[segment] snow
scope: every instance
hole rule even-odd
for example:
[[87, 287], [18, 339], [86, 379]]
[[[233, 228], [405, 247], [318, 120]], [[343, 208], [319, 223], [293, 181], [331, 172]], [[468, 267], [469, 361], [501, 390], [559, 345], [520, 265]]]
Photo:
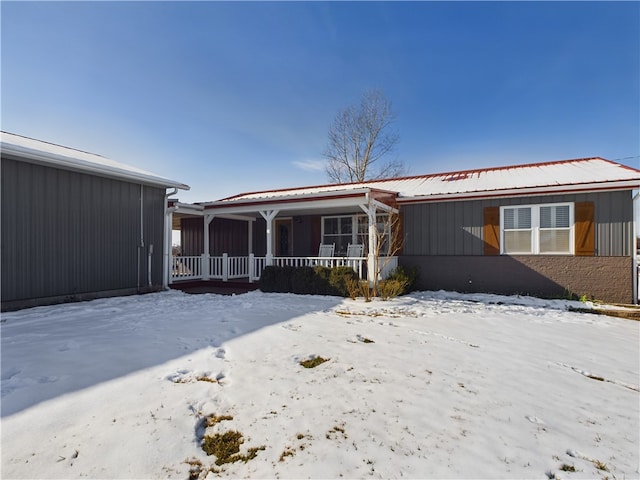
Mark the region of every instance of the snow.
[[174, 187], [185, 190], [190, 190], [189, 186], [176, 181], [164, 178], [150, 172], [103, 157], [103, 156], [59, 145], [6, 132], [0, 132], [0, 149], [5, 153], [10, 153], [24, 159], [30, 159], [59, 167], [128, 180], [141, 181], [162, 187]]
[[526, 189], [538, 189], [539, 193], [545, 191], [568, 191], [573, 189], [582, 190], [588, 184], [592, 190], [596, 186], [608, 188], [619, 182], [623, 183], [629, 188], [637, 188], [640, 184], [640, 171], [636, 169], [601, 158], [585, 158], [579, 159], [523, 165], [519, 165], [455, 172], [431, 174], [400, 178], [374, 180], [361, 183], [335, 184], [245, 193], [207, 204], [219, 206], [247, 200], [255, 200], [282, 199], [367, 188], [398, 192], [400, 199], [410, 200], [416, 197], [436, 198], [434, 197], [466, 194], [488, 194], [498, 192], [510, 192], [521, 196]]
[[[631, 320], [566, 311], [569, 305], [585, 307], [580, 302], [425, 291], [385, 302], [254, 292], [238, 296], [192, 295], [171, 291], [160, 293], [30, 309], [2, 315], [2, 478], [188, 478], [190, 469], [193, 477], [268, 478], [639, 478], [639, 405], [640, 323]], [[240, 454], [257, 447], [254, 459], [219, 465], [201, 449], [202, 436], [238, 430], [244, 438]], [[314, 368], [304, 369], [299, 362], [317, 355], [329, 360]], [[213, 415], [233, 417], [207, 426], [207, 418]]]

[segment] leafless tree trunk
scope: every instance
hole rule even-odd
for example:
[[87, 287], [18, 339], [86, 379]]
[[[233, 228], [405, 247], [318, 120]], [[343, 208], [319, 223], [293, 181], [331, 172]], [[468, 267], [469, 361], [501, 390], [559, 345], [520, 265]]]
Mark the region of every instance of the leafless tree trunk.
[[400, 176], [406, 171], [404, 163], [396, 158], [383, 163], [385, 155], [392, 153], [399, 141], [398, 133], [390, 129], [395, 117], [391, 104], [380, 90], [370, 90], [364, 93], [359, 105], [352, 105], [339, 112], [329, 129], [328, 144], [323, 153], [328, 160], [326, 171], [330, 181], [334, 183], [361, 182], [367, 180]]
[[[384, 216], [385, 218], [381, 225], [376, 221], [376, 246], [373, 255], [375, 264], [374, 271], [374, 278], [369, 281], [362, 284], [363, 293], [366, 299], [378, 296], [378, 286], [381, 279], [381, 273], [385, 271], [392, 258], [396, 256], [401, 252], [403, 245], [401, 222], [401, 216], [397, 213], [391, 213]], [[368, 256], [368, 248], [365, 248], [365, 256]], [[362, 241], [365, 245], [369, 244]]]

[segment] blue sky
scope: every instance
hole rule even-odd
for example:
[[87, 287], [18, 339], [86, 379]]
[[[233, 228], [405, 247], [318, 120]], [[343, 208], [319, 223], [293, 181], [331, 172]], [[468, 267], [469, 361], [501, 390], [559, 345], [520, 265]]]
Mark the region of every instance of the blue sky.
[[316, 2], [253, 3], [187, 2], [2, 2], [1, 113], [2, 130], [94, 152], [191, 185], [192, 191], [178, 195], [182, 201], [212, 200], [247, 191], [326, 183], [321, 163], [329, 125], [339, 110], [357, 101], [365, 90], [379, 87], [393, 104], [400, 141], [395, 154], [407, 164], [410, 175], [601, 155], [640, 169], [640, 2]]

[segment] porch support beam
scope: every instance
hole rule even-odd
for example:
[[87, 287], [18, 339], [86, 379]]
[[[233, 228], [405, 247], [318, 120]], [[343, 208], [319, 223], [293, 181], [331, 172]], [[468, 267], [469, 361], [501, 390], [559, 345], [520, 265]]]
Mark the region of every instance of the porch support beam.
[[367, 276], [370, 287], [374, 285], [378, 270], [377, 266], [378, 258], [376, 254], [378, 251], [377, 245], [378, 241], [377, 222], [376, 216], [377, 204], [381, 202], [371, 201], [366, 205], [360, 205], [360, 208], [367, 214], [368, 222], [368, 244], [367, 267]]
[[209, 279], [210, 274], [209, 270], [210, 246], [210, 225], [216, 215], [210, 214], [205, 214], [203, 220], [203, 252], [201, 260], [201, 271], [202, 279], [205, 280]]
[[266, 254], [265, 265], [272, 265], [273, 263], [274, 252], [273, 245], [274, 244], [273, 240], [274, 220], [280, 210], [265, 210], [263, 211], [259, 211], [260, 215], [265, 219], [266, 223]]
[[164, 236], [165, 244], [163, 250], [163, 289], [167, 289], [171, 281], [172, 266], [173, 262], [172, 243], [172, 234], [173, 214], [174, 208], [170, 208], [166, 207], [166, 200], [165, 203], [165, 213]]

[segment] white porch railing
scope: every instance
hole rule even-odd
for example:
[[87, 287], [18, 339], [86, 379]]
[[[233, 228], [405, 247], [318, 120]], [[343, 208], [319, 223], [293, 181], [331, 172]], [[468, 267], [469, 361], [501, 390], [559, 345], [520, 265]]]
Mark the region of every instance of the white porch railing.
[[179, 257], [172, 257], [172, 270], [171, 277], [172, 281], [181, 280], [202, 279], [201, 256], [181, 256]]
[[[258, 281], [266, 264], [266, 257], [257, 257], [252, 254], [248, 256], [230, 256], [224, 254], [220, 256], [184, 256], [172, 257], [171, 282], [186, 280], [202, 280], [213, 279], [225, 281], [236, 279], [246, 279], [250, 282]], [[306, 266], [323, 266], [327, 267], [350, 266], [358, 275], [362, 279], [366, 270], [366, 257], [272, 257], [272, 265], [297, 267]], [[397, 267], [397, 257], [386, 257], [379, 260], [385, 263], [381, 274], [383, 278]]]

